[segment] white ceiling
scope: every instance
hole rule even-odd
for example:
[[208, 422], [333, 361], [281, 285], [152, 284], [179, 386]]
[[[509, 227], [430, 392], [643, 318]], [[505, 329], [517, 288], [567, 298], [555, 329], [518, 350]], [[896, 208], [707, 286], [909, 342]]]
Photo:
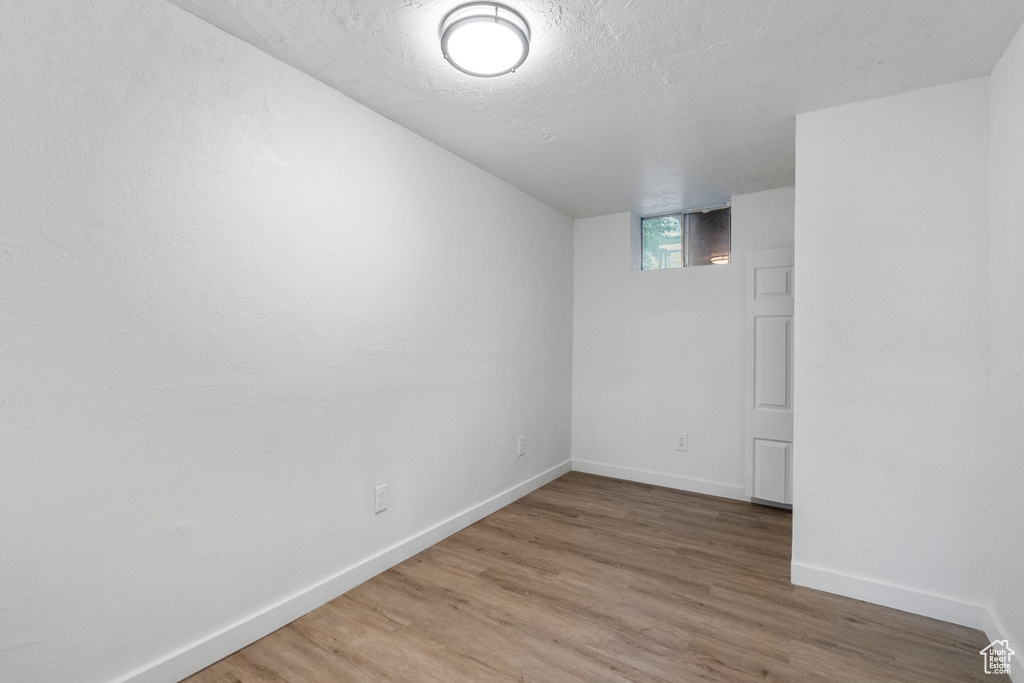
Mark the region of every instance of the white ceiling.
[[575, 218], [627, 211], [648, 214], [724, 203], [731, 195], [790, 185], [794, 183], [794, 117], [797, 113], [988, 74], [1024, 19], [1024, 0], [505, 0], [528, 18], [533, 34], [530, 57], [516, 73], [491, 79], [467, 77], [442, 60], [437, 30], [443, 15], [461, 0], [168, 0], [308, 74]]

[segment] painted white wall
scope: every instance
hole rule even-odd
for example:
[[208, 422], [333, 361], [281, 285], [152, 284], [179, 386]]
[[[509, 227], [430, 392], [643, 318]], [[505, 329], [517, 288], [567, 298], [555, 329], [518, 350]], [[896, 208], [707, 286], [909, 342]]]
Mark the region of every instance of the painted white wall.
[[1024, 113], [1024, 32], [1022, 28], [991, 75], [989, 87], [991, 124], [990, 161], [991, 205], [990, 209], [991, 265], [991, 397], [994, 427], [993, 485], [998, 488], [995, 511], [994, 574], [994, 615], [1003, 636], [1011, 639], [1018, 656], [1013, 669], [1017, 680], [1024, 681], [1024, 497], [1020, 493], [1024, 478], [1024, 315], [1021, 297], [1024, 292], [1024, 268], [1020, 265], [1024, 251]]
[[989, 420], [988, 115], [985, 78], [800, 115], [797, 122], [796, 261], [799, 265], [796, 303], [793, 581], [978, 627], [991, 590], [993, 464]]
[[[726, 266], [710, 266], [654, 271], [630, 271], [630, 214], [618, 214], [575, 221], [572, 448], [574, 469], [736, 498], [744, 495], [744, 393], [745, 255], [749, 251], [793, 246], [793, 188], [782, 189], [732, 197], [732, 263]], [[675, 451], [675, 434], [689, 434], [688, 452]]]
[[[0, 6], [0, 339], [0, 679], [7, 681], [109, 681], [151, 663], [302, 591], [566, 462], [570, 455], [572, 223], [567, 217], [279, 62], [160, 0], [39, 0]], [[373, 515], [373, 486], [388, 483], [391, 509]], [[518, 434], [528, 437], [528, 454], [515, 457]], [[170, 668], [150, 677], [169, 681]]]

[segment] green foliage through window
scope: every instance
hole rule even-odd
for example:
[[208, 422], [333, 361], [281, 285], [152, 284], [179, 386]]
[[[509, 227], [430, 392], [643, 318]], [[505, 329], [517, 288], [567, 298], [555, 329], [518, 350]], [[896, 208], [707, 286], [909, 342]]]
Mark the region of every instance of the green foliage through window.
[[682, 267], [682, 214], [677, 214], [642, 219], [641, 223], [642, 239], [642, 260], [641, 269], [647, 270]]

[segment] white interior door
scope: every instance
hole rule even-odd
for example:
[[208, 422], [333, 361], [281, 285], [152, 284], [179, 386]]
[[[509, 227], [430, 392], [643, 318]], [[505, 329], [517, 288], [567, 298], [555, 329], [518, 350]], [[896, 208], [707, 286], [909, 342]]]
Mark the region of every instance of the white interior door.
[[792, 505], [793, 367], [794, 261], [792, 248], [747, 253], [747, 293], [746, 316], [747, 337], [746, 444], [746, 495], [760, 501], [785, 506]]

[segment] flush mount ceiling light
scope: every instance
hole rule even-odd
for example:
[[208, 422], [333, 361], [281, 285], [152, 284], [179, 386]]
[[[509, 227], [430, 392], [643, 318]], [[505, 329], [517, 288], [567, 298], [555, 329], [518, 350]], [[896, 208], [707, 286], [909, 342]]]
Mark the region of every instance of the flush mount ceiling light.
[[522, 15], [505, 5], [487, 2], [475, 2], [458, 6], [445, 16], [440, 27], [441, 48], [445, 59], [457, 69], [467, 74], [480, 77], [490, 77], [502, 75], [516, 70], [525, 60], [529, 52], [530, 29]]

